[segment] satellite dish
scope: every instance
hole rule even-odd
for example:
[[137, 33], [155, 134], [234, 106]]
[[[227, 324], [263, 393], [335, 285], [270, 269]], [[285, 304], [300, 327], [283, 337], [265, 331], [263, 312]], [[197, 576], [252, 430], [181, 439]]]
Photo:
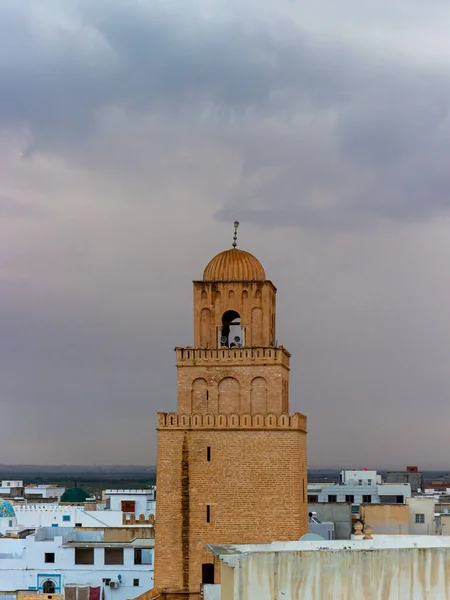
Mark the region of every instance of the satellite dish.
[[222, 336], [220, 339], [221, 346], [222, 345], [227, 345], [227, 338], [226, 336]]

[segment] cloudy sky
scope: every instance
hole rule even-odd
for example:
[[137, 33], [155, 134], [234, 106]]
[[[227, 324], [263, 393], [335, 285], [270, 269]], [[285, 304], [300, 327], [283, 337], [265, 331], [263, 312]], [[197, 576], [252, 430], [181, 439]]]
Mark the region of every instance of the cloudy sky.
[[450, 410], [450, 119], [450, 4], [443, 0], [278, 0], [39, 0], [0, 0], [0, 403], [0, 463], [155, 463], [156, 454], [156, 411], [176, 408], [176, 378], [173, 347], [192, 343], [191, 280], [200, 278], [208, 259], [231, 244], [233, 220], [240, 219], [240, 246], [256, 254], [278, 288], [278, 339], [292, 351], [291, 411], [303, 411], [309, 418], [309, 466], [446, 467]]

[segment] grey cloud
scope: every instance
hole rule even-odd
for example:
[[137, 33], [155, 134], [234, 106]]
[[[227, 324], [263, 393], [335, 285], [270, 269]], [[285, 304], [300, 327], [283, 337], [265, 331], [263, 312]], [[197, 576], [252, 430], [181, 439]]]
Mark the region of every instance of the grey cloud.
[[44, 207], [29, 203], [27, 204], [10, 197], [0, 196], [0, 218], [9, 219], [21, 219], [26, 218], [33, 219], [48, 216], [48, 212]]
[[[1, 71], [0, 116], [0, 214], [10, 219], [0, 239], [2, 291], [0, 298], [0, 393], [10, 421], [0, 441], [3, 461], [95, 462], [155, 462], [156, 411], [176, 409], [176, 375], [172, 347], [191, 342], [192, 313], [190, 280], [198, 278], [212, 255], [230, 244], [234, 218], [242, 221], [239, 243], [259, 257], [279, 290], [278, 336], [292, 352], [292, 407], [309, 415], [311, 465], [355, 466], [355, 461], [401, 466], [403, 462], [431, 466], [445, 459], [447, 397], [450, 390], [446, 357], [449, 343], [447, 266], [450, 258], [446, 220], [435, 218], [448, 213], [448, 88], [445, 60], [421, 60], [374, 42], [373, 29], [389, 24], [402, 44], [401, 15], [412, 3], [396, 3], [393, 18], [377, 4], [347, 0], [343, 8], [330, 0], [301, 5], [255, 2], [254, 18], [243, 18], [252, 11], [251, 0], [229, 7], [222, 2], [165, 3], [83, 1], [49, 4], [40, 1], [38, 16], [28, 2], [0, 2]], [[432, 26], [438, 23], [417, 1], [407, 21], [420, 32], [421, 9]], [[32, 209], [43, 197], [46, 213], [37, 221]], [[16, 448], [17, 430], [24, 432], [20, 448]], [[311, 25], [316, 9], [323, 23]]]

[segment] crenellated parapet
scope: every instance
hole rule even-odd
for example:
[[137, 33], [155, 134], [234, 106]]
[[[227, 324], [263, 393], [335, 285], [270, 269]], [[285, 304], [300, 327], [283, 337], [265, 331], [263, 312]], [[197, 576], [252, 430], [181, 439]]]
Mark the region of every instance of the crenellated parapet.
[[209, 363], [218, 364], [239, 364], [251, 366], [258, 365], [277, 364], [281, 364], [289, 368], [290, 353], [282, 346], [274, 347], [263, 347], [225, 348], [211, 348], [175, 347], [177, 366], [185, 366], [200, 365]]
[[264, 414], [211, 414], [213, 413], [201, 414], [168, 413], [158, 412], [158, 430], [167, 429], [218, 429], [283, 429], [287, 430], [292, 429], [306, 432], [307, 421], [306, 416], [298, 412], [291, 415], [285, 414], [278, 415], [272, 414], [262, 415]]
[[155, 522], [155, 518], [153, 514], [150, 514], [147, 519], [144, 514], [136, 515], [132, 513], [130, 514], [122, 513], [122, 525], [126, 526], [135, 525], [143, 525], [154, 526]]

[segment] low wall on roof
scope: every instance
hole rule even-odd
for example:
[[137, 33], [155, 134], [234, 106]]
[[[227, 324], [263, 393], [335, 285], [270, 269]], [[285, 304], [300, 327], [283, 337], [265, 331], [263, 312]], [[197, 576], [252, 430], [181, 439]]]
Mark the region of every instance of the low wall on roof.
[[450, 547], [435, 548], [400, 548], [356, 550], [329, 550], [250, 553], [239, 557], [237, 566], [233, 568], [222, 564], [222, 600], [260, 600], [264, 598], [300, 598], [304, 600], [443, 600], [450, 598]]

